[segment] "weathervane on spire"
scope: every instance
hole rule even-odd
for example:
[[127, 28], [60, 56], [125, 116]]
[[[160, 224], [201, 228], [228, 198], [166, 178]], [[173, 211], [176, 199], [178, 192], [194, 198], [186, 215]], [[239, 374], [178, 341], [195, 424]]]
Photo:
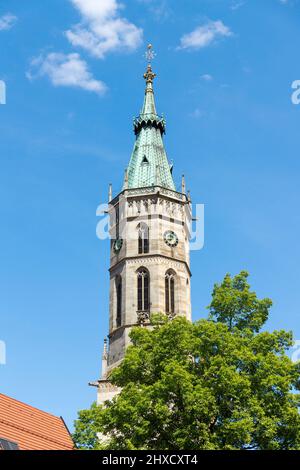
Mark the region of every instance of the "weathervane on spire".
[[148, 44], [147, 49], [147, 50], [145, 53], [145, 57], [148, 63], [147, 70], [144, 76], [145, 79], [147, 84], [151, 83], [152, 84], [154, 79], [156, 76], [156, 75], [152, 70], [152, 62], [154, 59], [156, 55], [156, 53], [154, 52], [152, 44]]

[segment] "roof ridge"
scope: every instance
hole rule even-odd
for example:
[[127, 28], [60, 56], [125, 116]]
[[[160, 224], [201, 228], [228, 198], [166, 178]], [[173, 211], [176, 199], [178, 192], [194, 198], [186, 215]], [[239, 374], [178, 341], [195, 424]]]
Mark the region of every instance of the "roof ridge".
[[28, 404], [19, 400], [4, 394], [0, 393], [0, 400], [2, 396], [3, 397], [4, 397], [11, 401], [16, 402], [26, 407], [39, 412], [47, 415], [58, 420], [61, 418], [49, 412], [42, 410], [41, 409]]

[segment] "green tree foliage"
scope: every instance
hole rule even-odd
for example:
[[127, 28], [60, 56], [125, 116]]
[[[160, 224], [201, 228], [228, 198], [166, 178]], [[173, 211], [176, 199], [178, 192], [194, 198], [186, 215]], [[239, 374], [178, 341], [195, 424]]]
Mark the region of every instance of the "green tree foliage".
[[[92, 406], [91, 410], [81, 411], [75, 425], [75, 441], [80, 449], [94, 449], [100, 446], [111, 449], [190, 450], [204, 449], [211, 450], [257, 449], [284, 450], [300, 449], [300, 420], [299, 413], [300, 365], [293, 363], [285, 353], [293, 344], [292, 334], [284, 331], [267, 332], [261, 330], [267, 319], [272, 302], [268, 299], [259, 300], [247, 283], [248, 274], [243, 272], [233, 278], [228, 274], [221, 284], [214, 287], [208, 320], [201, 320], [193, 324], [181, 317], [169, 322], [161, 316], [153, 317], [153, 330], [137, 327], [131, 331], [131, 344], [122, 363], [111, 375], [112, 382], [122, 388], [122, 392], [104, 407]], [[98, 445], [97, 433], [107, 437]]]

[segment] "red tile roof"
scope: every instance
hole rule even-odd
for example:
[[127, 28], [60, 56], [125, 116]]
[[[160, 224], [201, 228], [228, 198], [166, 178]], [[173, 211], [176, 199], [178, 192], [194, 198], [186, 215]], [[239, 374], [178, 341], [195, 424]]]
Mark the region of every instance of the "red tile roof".
[[18, 443], [19, 450], [72, 450], [74, 446], [68, 430], [62, 418], [57, 417], [4, 395], [0, 393], [0, 437], [7, 440]]

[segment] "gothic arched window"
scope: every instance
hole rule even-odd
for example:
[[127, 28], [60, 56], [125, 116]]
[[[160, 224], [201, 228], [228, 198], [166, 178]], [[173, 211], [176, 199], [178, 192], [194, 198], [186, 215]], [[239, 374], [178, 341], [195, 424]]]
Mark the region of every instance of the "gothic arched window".
[[149, 311], [150, 303], [150, 279], [149, 272], [144, 268], [142, 268], [138, 271], [137, 276], [137, 297], [138, 311]]
[[116, 326], [119, 327], [121, 326], [122, 322], [122, 280], [121, 276], [117, 276], [116, 281], [116, 301], [117, 299], [116, 306]]
[[175, 313], [175, 275], [174, 271], [170, 270], [166, 272], [165, 279], [165, 307], [166, 313]]
[[141, 223], [138, 227], [138, 253], [141, 254], [145, 254], [149, 253], [149, 228], [145, 223]]

